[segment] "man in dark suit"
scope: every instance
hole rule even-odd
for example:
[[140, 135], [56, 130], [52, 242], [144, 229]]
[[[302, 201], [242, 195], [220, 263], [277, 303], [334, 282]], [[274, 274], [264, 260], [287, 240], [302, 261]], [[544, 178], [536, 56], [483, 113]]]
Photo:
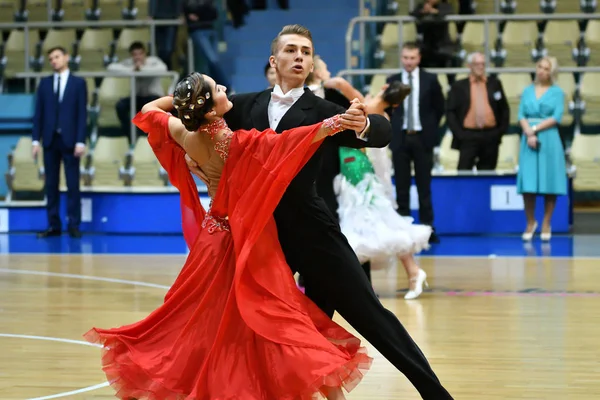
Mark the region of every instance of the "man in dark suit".
[[79, 228], [81, 215], [80, 176], [80, 158], [85, 154], [86, 148], [85, 143], [87, 135], [87, 87], [84, 79], [72, 75], [68, 68], [69, 55], [63, 47], [56, 47], [49, 50], [48, 58], [54, 72], [51, 76], [42, 79], [37, 90], [32, 136], [33, 143], [32, 152], [35, 158], [40, 151], [40, 141], [44, 148], [45, 190], [47, 199], [48, 229], [38, 234], [39, 238], [61, 235], [62, 227], [59, 212], [60, 199], [59, 186], [60, 165], [63, 161], [67, 187], [67, 205], [68, 229], [70, 236], [77, 238], [82, 237]]
[[[412, 90], [409, 96], [404, 100], [404, 104], [390, 111], [393, 136], [390, 146], [394, 167], [398, 209], [398, 213], [404, 216], [410, 216], [411, 161], [414, 164], [415, 179], [419, 200], [419, 222], [433, 227], [434, 217], [431, 196], [431, 173], [433, 166], [433, 149], [439, 143], [438, 128], [444, 113], [444, 96], [436, 75], [427, 72], [419, 67], [421, 58], [419, 46], [412, 42], [405, 42], [401, 52], [402, 72], [389, 77], [387, 82], [400, 81], [410, 86]], [[437, 243], [439, 239], [434, 230], [430, 238], [430, 242]]]
[[[320, 171], [324, 143], [290, 184], [274, 213], [281, 246], [292, 271], [298, 272], [304, 277], [307, 296], [332, 318], [335, 310], [374, 346], [412, 382], [424, 399], [452, 399], [442, 385], [419, 348], [396, 317], [380, 303], [355, 254], [323, 199], [316, 194], [315, 180]], [[277, 72], [277, 84], [273, 90], [232, 96], [233, 109], [224, 116], [231, 130], [256, 128], [262, 130], [270, 127], [278, 132], [295, 127], [314, 124], [334, 115], [346, 112], [343, 108], [316, 96], [308, 89], [304, 89], [305, 79], [313, 67], [314, 50], [310, 31], [298, 25], [285, 26], [272, 43], [270, 62]], [[390, 123], [381, 115], [355, 116], [356, 131], [345, 131], [324, 140], [334, 141], [339, 145], [353, 148], [386, 146], [391, 138]]]
[[476, 52], [470, 55], [467, 60], [471, 72], [469, 77], [458, 81], [453, 84], [448, 96], [446, 120], [449, 128], [453, 134], [452, 147], [460, 152], [458, 170], [470, 170], [476, 165], [478, 170], [494, 170], [497, 166], [499, 147], [502, 136], [508, 130], [510, 117], [510, 110], [501, 81], [494, 77], [487, 77], [485, 67], [486, 60], [484, 54]]

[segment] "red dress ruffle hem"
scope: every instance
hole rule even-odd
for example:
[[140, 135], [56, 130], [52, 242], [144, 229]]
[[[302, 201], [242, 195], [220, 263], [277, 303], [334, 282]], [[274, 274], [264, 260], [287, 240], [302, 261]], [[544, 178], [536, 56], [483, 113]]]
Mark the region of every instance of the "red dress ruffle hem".
[[133, 324], [113, 329], [92, 329], [84, 336], [88, 341], [103, 344], [102, 367], [120, 399], [179, 400], [290, 400], [319, 398], [323, 387], [342, 387], [349, 391], [357, 385], [372, 362], [358, 339], [330, 319], [297, 288], [280, 246], [272, 213], [289, 183], [319, 146], [311, 142], [321, 125], [297, 128], [279, 135], [272, 131], [236, 131], [232, 137], [228, 156], [216, 195], [208, 214], [202, 208], [194, 181], [184, 160], [184, 152], [168, 134], [168, 114], [153, 112], [137, 115], [133, 122], [149, 135], [149, 142], [161, 164], [168, 171], [171, 182], [180, 190], [183, 230], [190, 252], [183, 268], [161, 305], [146, 318]]

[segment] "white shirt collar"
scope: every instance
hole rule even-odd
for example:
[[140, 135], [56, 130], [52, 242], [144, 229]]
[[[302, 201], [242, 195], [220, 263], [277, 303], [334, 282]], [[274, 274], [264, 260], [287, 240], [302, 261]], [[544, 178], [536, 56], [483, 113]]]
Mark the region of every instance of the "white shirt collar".
[[[417, 66], [412, 72], [411, 74], [413, 78], [419, 76], [420, 68]], [[408, 71], [404, 70], [403, 69], [403, 73], [407, 76], [409, 75]]]
[[67, 69], [60, 73], [54, 73], [54, 78], [56, 79], [59, 75], [62, 81], [64, 82], [69, 75], [70, 71], [68, 68]]
[[294, 100], [295, 101], [299, 99], [304, 93], [304, 87], [300, 87], [291, 89], [289, 92], [284, 94], [281, 88], [277, 83], [273, 88], [273, 92], [278, 95], [283, 97], [284, 96], [291, 96]]

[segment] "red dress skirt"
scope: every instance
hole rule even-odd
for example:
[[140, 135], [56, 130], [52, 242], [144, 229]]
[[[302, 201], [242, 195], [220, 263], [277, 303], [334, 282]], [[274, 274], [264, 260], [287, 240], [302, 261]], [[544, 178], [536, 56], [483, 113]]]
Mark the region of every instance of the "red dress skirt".
[[231, 137], [227, 159], [211, 210], [206, 214], [200, 203], [195, 183], [188, 170], [184, 158], [185, 153], [168, 134], [168, 115], [159, 112], [136, 115], [134, 122], [149, 135], [149, 141], [162, 166], [167, 170], [171, 181], [180, 191], [184, 235], [190, 249], [185, 265], [166, 296], [163, 304], [143, 320], [120, 328], [106, 329], [93, 328], [85, 336], [89, 341], [103, 344], [102, 365], [108, 379], [120, 399], [180, 400], [239, 400], [312, 399], [318, 397], [324, 387], [343, 387], [350, 391], [360, 381], [371, 362], [359, 340], [326, 316], [320, 309], [298, 290], [279, 244], [273, 211], [290, 182], [318, 147], [312, 141], [321, 124], [297, 128], [279, 135], [272, 131], [236, 131]]

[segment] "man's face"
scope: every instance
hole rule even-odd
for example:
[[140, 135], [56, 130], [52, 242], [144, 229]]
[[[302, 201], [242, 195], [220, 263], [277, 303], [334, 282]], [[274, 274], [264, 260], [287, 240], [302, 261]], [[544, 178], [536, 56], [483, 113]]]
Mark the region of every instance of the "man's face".
[[54, 50], [48, 55], [48, 59], [51, 66], [54, 71], [57, 72], [61, 71], [68, 66], [69, 56], [65, 54], [60, 50]]
[[417, 68], [421, 61], [421, 57], [419, 49], [411, 49], [403, 48], [401, 54], [401, 61], [404, 71], [411, 72]]
[[133, 60], [134, 64], [138, 65], [142, 65], [145, 63], [146, 57], [146, 53], [144, 49], [133, 49], [130, 54]]
[[314, 66], [313, 59], [313, 46], [311, 41], [307, 38], [299, 35], [292, 34], [280, 37], [276, 54], [270, 57], [271, 66], [276, 69], [278, 84], [285, 82], [287, 86], [298, 87], [302, 86], [308, 75], [312, 71]]
[[471, 62], [469, 65], [471, 72], [471, 74], [475, 77], [479, 79], [484, 77], [486, 72], [485, 69], [485, 65], [486, 61], [484, 56], [481, 54], [477, 53], [475, 54], [474, 54]]

